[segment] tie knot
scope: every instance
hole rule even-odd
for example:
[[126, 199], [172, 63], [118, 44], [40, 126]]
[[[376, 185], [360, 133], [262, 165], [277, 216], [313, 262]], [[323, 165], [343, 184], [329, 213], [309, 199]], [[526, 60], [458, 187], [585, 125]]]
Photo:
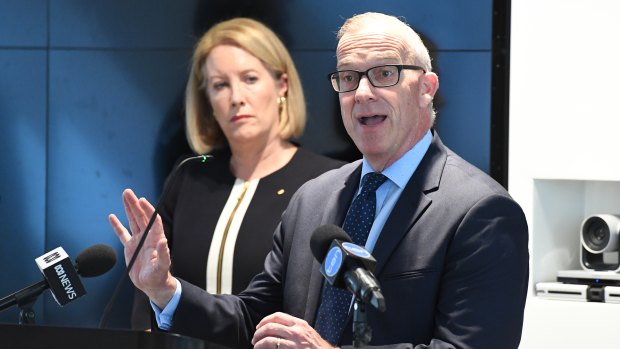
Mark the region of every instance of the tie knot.
[[375, 172], [370, 172], [365, 175], [362, 180], [362, 189], [360, 195], [367, 195], [376, 191], [378, 187], [386, 181], [387, 177], [381, 173]]

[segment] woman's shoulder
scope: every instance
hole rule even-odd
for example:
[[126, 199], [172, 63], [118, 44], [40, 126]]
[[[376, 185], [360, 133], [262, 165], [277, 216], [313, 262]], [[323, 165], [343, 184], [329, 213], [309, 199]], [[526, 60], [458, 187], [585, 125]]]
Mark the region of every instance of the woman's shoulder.
[[326, 172], [343, 166], [345, 162], [322, 155], [301, 147], [299, 147], [291, 160], [285, 166], [268, 177], [275, 180], [276, 176], [279, 179], [285, 178], [288, 182], [301, 184], [306, 181], [314, 178]]
[[320, 154], [314, 152], [308, 149], [301, 147], [299, 147], [293, 159], [294, 160], [299, 163], [300, 166], [310, 168], [308, 169], [315, 168], [322, 172], [340, 167], [347, 163], [347, 162]]

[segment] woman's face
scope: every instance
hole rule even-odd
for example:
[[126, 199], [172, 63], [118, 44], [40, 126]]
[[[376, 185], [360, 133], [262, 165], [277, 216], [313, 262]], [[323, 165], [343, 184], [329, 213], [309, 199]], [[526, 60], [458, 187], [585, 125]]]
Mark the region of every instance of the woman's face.
[[287, 78], [285, 74], [276, 80], [273, 72], [268, 69], [259, 59], [239, 47], [230, 45], [219, 45], [212, 49], [206, 59], [206, 63], [203, 70], [206, 93], [212, 107], [215, 118], [231, 146], [259, 142], [264, 145], [279, 138], [279, 114], [278, 97], [285, 96], [287, 89]]

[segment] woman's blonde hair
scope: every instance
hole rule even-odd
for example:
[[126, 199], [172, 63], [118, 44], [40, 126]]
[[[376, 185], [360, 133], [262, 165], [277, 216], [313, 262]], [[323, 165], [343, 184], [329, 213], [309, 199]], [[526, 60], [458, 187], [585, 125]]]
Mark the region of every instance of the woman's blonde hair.
[[213, 110], [205, 91], [206, 82], [203, 75], [206, 59], [213, 48], [219, 45], [233, 45], [243, 49], [263, 62], [274, 74], [276, 78], [280, 78], [283, 73], [287, 75], [288, 88], [285, 98], [280, 105], [280, 136], [284, 139], [288, 139], [301, 136], [305, 127], [306, 115], [306, 109], [303, 91], [300, 79], [291, 57], [284, 45], [274, 32], [263, 24], [255, 20], [247, 18], [235, 18], [215, 25], [202, 36], [194, 51], [191, 70], [186, 89], [185, 107], [186, 111], [186, 134], [190, 147], [198, 154], [208, 153], [213, 149], [227, 145], [227, 141], [213, 114]]

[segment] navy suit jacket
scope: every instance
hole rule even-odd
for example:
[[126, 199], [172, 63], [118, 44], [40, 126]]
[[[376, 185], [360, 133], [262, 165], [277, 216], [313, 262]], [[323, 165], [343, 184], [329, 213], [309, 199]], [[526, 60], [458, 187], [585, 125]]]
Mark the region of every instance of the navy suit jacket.
[[[425, 156], [405, 188], [387, 221], [372, 253], [377, 260], [376, 275], [385, 297], [387, 310], [381, 313], [369, 308], [368, 320], [372, 330], [372, 346], [401, 344], [407, 347], [426, 348], [517, 348], [520, 340], [528, 281], [528, 227], [521, 208], [498, 183], [445, 147], [435, 131], [433, 140]], [[263, 272], [255, 277], [247, 289], [237, 296], [207, 294], [204, 290], [182, 281], [183, 293], [174, 317], [172, 331], [233, 347], [249, 347], [256, 324], [264, 317], [280, 310], [313, 324], [319, 303], [323, 278], [319, 271], [320, 263], [314, 259], [309, 246], [312, 234], [318, 226], [326, 224], [341, 225], [359, 182], [362, 162], [358, 161], [326, 173], [302, 186], [291, 200], [274, 235], [273, 248], [265, 260]], [[341, 344], [351, 344], [351, 330], [346, 330]]]

